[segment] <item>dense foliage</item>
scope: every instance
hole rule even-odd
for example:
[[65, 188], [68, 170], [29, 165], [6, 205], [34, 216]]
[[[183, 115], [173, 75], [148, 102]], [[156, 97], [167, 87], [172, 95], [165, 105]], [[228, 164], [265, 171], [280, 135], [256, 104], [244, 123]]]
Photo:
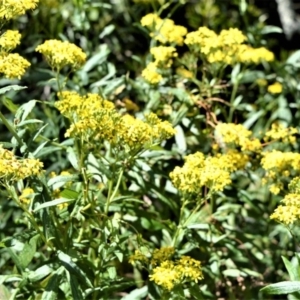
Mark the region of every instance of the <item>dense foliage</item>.
[[265, 24], [265, 14], [250, 1], [128, 0], [109, 1], [93, 0], [0, 0], [0, 128], [0, 270], [0, 299], [124, 299], [278, 299], [300, 299], [300, 257], [298, 244], [300, 211], [300, 156], [299, 151], [300, 51], [285, 51], [274, 39], [280, 28]]

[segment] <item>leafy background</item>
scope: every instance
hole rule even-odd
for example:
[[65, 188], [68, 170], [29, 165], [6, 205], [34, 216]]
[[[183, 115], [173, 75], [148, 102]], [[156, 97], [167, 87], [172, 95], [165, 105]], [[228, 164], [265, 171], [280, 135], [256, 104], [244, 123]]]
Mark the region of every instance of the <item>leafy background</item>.
[[[40, 100], [31, 114], [31, 119], [39, 119], [48, 125], [43, 132], [43, 137], [59, 144], [64, 141], [64, 134], [68, 124], [58, 112], [47, 104], [56, 99], [57, 87], [52, 74], [42, 57], [33, 50], [46, 39], [58, 39], [67, 40], [80, 46], [89, 57], [85, 67], [69, 77], [66, 88], [82, 93], [98, 92], [118, 105], [128, 97], [139, 106], [138, 115], [151, 111], [159, 113], [163, 118], [166, 105], [170, 105], [173, 112], [170, 119], [177, 128], [178, 134], [153, 152], [146, 153], [126, 174], [126, 180], [119, 195], [128, 195], [128, 186], [134, 187], [130, 193], [134, 198], [142, 200], [142, 206], [120, 199], [117, 205], [111, 207], [110, 217], [119, 212], [129, 219], [123, 224], [111, 225], [106, 235], [96, 236], [91, 234], [82, 253], [89, 253], [90, 243], [105, 244], [103, 248], [89, 257], [89, 264], [101, 254], [109, 263], [100, 266], [104, 269], [109, 268], [109, 285], [104, 285], [103, 280], [100, 294], [94, 293], [91, 299], [160, 299], [159, 294], [147, 279], [147, 272], [134, 269], [127, 261], [136, 246], [137, 236], [159, 248], [169, 240], [168, 232], [176, 228], [180, 212], [180, 194], [170, 185], [169, 174], [176, 166], [183, 166], [183, 157], [197, 151], [208, 153], [211, 148], [212, 139], [207, 133], [206, 110], [190, 103], [184, 90], [179, 87], [151, 86], [142, 81], [139, 77], [149, 58], [150, 36], [140, 23], [141, 17], [166, 4], [162, 17], [172, 12], [171, 18], [178, 24], [185, 26], [191, 31], [205, 25], [216, 32], [232, 27], [238, 28], [244, 32], [254, 47], [265, 46], [276, 53], [276, 61], [272, 64], [245, 69], [240, 83], [235, 108], [234, 122], [243, 124], [257, 134], [269, 128], [272, 122], [280, 120], [288, 126], [298, 127], [300, 117], [299, 52], [295, 49], [284, 49], [279, 28], [266, 23], [266, 14], [273, 15], [251, 2], [211, 0], [207, 1], [125, 1], [72, 0], [64, 1], [41, 0], [37, 9], [11, 22], [7, 27], [19, 29], [22, 34], [22, 42], [16, 51], [28, 59], [32, 65], [21, 81], [1, 79], [0, 85], [19, 84], [28, 88], [20, 91], [11, 91], [2, 97], [0, 108], [5, 117], [12, 121], [17, 107], [33, 99]], [[270, 194], [267, 187], [261, 185], [262, 172], [250, 171], [250, 174], [239, 174], [233, 180], [233, 184], [215, 198], [214, 208], [207, 204], [201, 209], [196, 219], [191, 221], [181, 243], [180, 254], [187, 253], [203, 263], [204, 280], [200, 283], [202, 295], [192, 294], [191, 299], [268, 299], [258, 291], [265, 285], [288, 279], [281, 256], [291, 259], [295, 251], [299, 251], [297, 236], [299, 230], [295, 227], [293, 239], [285, 227], [268, 219], [281, 198]], [[19, 299], [38, 299], [45, 286], [44, 268], [40, 279], [36, 270], [48, 262], [53, 263], [54, 257], [48, 254], [45, 248], [27, 232], [28, 224], [22, 210], [7, 198], [6, 192], [2, 189], [0, 204], [0, 239], [6, 243], [1, 250], [0, 268], [2, 275], [16, 274], [17, 270], [26, 279], [18, 292]], [[69, 157], [63, 149], [55, 144], [49, 144], [39, 155], [45, 166], [47, 173], [73, 169]], [[259, 78], [264, 78], [269, 82], [280, 81], [285, 91], [275, 98], [254, 82]], [[27, 242], [37, 252], [25, 262], [23, 266], [19, 266], [12, 253]], [[36, 129], [33, 125], [26, 128], [22, 139], [27, 140], [30, 151], [34, 152], [42, 140], [32, 141], [32, 136]], [[211, 109], [221, 120], [225, 121], [222, 104], [213, 104]], [[11, 137], [4, 125], [0, 124], [0, 141], [9, 142]], [[17, 286], [12, 282], [2, 288], [0, 299], [5, 293], [10, 295]], [[229, 81], [238, 70], [225, 69], [224, 80]], [[221, 96], [228, 101], [232, 91], [230, 86]], [[88, 227], [96, 226], [86, 218], [83, 224]], [[119, 263], [116, 259], [117, 252], [125, 256]], [[84, 280], [78, 271], [75, 279], [80, 282]], [[53, 268], [49, 274], [54, 270], [59, 277], [60, 268]], [[90, 283], [86, 283], [86, 299], [90, 299], [87, 291]], [[283, 296], [271, 296], [270, 299], [283, 299]], [[88, 265], [81, 265], [82, 269], [88, 272]], [[60, 290], [59, 299], [67, 297]], [[101, 172], [110, 172], [109, 168], [102, 168]], [[132, 281], [117, 281], [122, 277]], [[299, 151], [299, 143], [292, 151]], [[61, 254], [60, 261], [68, 260]], [[183, 53], [187, 50], [183, 47], [179, 50]], [[115, 238], [116, 245], [110, 246]], [[144, 287], [148, 284], [148, 292]]]

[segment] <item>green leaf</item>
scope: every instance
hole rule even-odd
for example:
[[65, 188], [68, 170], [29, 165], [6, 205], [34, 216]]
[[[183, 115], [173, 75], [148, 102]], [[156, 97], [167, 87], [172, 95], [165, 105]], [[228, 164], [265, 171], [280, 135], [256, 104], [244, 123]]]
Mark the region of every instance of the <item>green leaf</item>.
[[24, 269], [27, 267], [33, 258], [36, 252], [36, 245], [39, 238], [39, 235], [34, 235], [36, 236], [32, 237], [28, 243], [25, 243], [23, 250], [19, 253], [19, 259], [20, 263]]
[[72, 274], [68, 272], [68, 279], [70, 286], [72, 295], [74, 300], [84, 300], [82, 290], [81, 292], [80, 286], [76, 277], [77, 276], [73, 276]]
[[26, 103], [19, 107], [19, 109], [17, 110], [15, 118], [21, 120], [19, 121], [23, 122], [31, 112], [33, 108], [34, 108], [36, 104], [36, 100], [30, 100], [30, 101]]
[[77, 157], [73, 148], [72, 147], [68, 147], [67, 150], [67, 156], [71, 164], [75, 170], [79, 170], [79, 167]]
[[61, 267], [55, 271], [51, 277], [48, 283], [44, 292], [43, 292], [41, 300], [56, 300], [57, 298], [57, 292], [59, 287], [59, 283], [61, 278], [62, 272], [63, 274], [64, 269], [65, 268]]
[[110, 278], [111, 279], [115, 279], [117, 274], [116, 272], [116, 268], [113, 266], [111, 266], [107, 268], [108, 274]]
[[289, 274], [291, 280], [294, 281], [300, 281], [299, 270], [300, 272], [299, 265], [298, 259], [294, 259], [293, 262], [290, 262], [286, 257], [282, 256], [282, 259]]
[[72, 202], [76, 199], [57, 198], [59, 199], [56, 199], [52, 201], [47, 202], [40, 205], [36, 208], [35, 208], [33, 212], [35, 213], [36, 212], [44, 208], [60, 205], [59, 204], [67, 203]]
[[148, 287], [146, 286], [141, 287], [143, 288], [138, 288], [132, 291], [127, 295], [122, 298], [122, 300], [137, 300], [144, 299], [147, 295], [148, 291]]
[[84, 282], [88, 287], [93, 288], [93, 286], [91, 282], [88, 278], [86, 274], [75, 264], [70, 256], [59, 250], [58, 253], [58, 257], [60, 261], [61, 261], [63, 265], [70, 273], [74, 274]]
[[0, 89], [0, 94], [4, 94], [9, 91], [12, 90], [16, 91], [28, 88], [26, 86], [12, 85], [9, 86], [5, 87]]
[[78, 176], [76, 175], [60, 175], [50, 179], [47, 184], [49, 187], [52, 186], [53, 186], [53, 189], [57, 189], [65, 185], [65, 183], [77, 181], [78, 180]]
[[79, 193], [77, 191], [70, 189], [67, 188], [65, 189], [61, 192], [60, 191], [60, 195], [62, 198], [71, 199], [73, 200], [78, 198]]
[[32, 282], [40, 281], [42, 279], [49, 275], [53, 270], [52, 268], [47, 265], [44, 265], [34, 271], [31, 271], [28, 276], [28, 279]]
[[19, 107], [20, 106], [15, 105], [12, 100], [6, 97], [4, 97], [2, 101], [5, 107], [11, 112], [15, 114], [17, 111]]
[[18, 255], [16, 255], [16, 254], [11, 248], [7, 248], [8, 253], [9, 251], [10, 256], [15, 264], [19, 272], [22, 273], [24, 270], [23, 266], [19, 259]]
[[0, 299], [3, 300], [9, 300], [11, 295], [9, 291], [5, 286], [1, 284], [0, 287]]
[[269, 285], [261, 289], [260, 291], [267, 294], [273, 294], [277, 295], [284, 294], [288, 294], [300, 291], [300, 281], [282, 281], [284, 282], [280, 282], [273, 284]]

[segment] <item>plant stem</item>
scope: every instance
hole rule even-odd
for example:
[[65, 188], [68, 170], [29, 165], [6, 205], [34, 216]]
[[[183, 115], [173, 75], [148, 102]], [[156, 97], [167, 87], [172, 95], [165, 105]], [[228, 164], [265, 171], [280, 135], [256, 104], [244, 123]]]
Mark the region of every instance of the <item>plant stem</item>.
[[240, 81], [236, 80], [233, 86], [233, 89], [230, 100], [230, 108], [228, 120], [227, 122], [230, 123], [232, 122], [234, 110], [235, 110], [233, 103], [236, 97], [237, 92], [238, 90], [239, 82]]
[[114, 189], [112, 194], [108, 197], [106, 204], [105, 210], [105, 214], [109, 213], [108, 212], [111, 201], [113, 201], [114, 198], [118, 190], [123, 176], [124, 171], [123, 168], [120, 172], [117, 183]]

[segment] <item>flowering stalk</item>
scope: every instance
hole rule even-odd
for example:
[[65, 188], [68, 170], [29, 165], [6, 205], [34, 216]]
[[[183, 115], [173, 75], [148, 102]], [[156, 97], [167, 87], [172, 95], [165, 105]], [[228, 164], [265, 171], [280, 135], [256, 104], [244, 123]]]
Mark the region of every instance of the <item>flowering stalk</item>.
[[110, 204], [113, 200], [120, 186], [121, 181], [123, 176], [124, 170], [123, 168], [122, 168], [119, 175], [117, 183], [111, 195], [110, 191], [111, 193], [111, 189], [113, 182], [113, 180], [111, 180], [110, 185], [110, 190], [107, 199], [105, 210], [105, 214], [108, 214], [108, 212]]

